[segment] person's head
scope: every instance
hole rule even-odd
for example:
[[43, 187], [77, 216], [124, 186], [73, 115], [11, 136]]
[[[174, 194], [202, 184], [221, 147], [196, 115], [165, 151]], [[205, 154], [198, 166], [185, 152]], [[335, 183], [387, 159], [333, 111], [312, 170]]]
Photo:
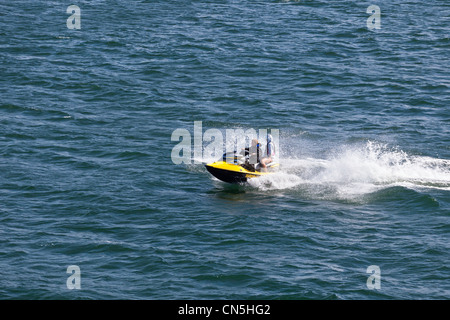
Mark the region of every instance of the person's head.
[[268, 134], [267, 137], [267, 141], [268, 143], [272, 142], [273, 139], [271, 134]]
[[255, 147], [258, 145], [258, 140], [256, 139], [252, 139], [252, 146]]

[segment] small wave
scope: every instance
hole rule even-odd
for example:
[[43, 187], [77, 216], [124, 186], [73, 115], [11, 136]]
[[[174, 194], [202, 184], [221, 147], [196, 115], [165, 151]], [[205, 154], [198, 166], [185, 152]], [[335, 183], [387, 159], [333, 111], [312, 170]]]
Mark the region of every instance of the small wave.
[[43, 108], [35, 106], [22, 106], [11, 104], [2, 104], [0, 107], [0, 111], [3, 111], [11, 113], [16, 113], [27, 114], [38, 117], [42, 117], [48, 120], [53, 120], [68, 119], [72, 117], [72, 116], [65, 112], [60, 110], [54, 109]]

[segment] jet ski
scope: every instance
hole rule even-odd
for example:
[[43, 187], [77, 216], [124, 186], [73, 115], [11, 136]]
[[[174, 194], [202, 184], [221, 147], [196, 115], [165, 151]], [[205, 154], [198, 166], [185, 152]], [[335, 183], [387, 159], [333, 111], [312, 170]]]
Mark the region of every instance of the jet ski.
[[275, 162], [267, 164], [267, 172], [261, 170], [259, 164], [257, 165], [250, 164], [248, 156], [241, 155], [234, 152], [223, 154], [222, 159], [205, 165], [206, 168], [213, 176], [222, 181], [235, 184], [240, 183], [244, 183], [251, 179], [274, 173], [279, 167], [279, 163]]

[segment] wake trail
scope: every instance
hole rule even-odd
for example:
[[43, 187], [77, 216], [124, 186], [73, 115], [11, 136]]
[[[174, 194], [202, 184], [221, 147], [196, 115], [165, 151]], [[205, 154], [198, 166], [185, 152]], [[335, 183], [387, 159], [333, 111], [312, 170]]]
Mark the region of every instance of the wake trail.
[[324, 159], [310, 157], [302, 159], [289, 158], [280, 160], [281, 168], [280, 172], [249, 181], [250, 185], [262, 190], [301, 189], [310, 195], [322, 197], [326, 194], [344, 198], [350, 198], [395, 186], [400, 186], [411, 189], [421, 189], [426, 188], [450, 191], [450, 160], [440, 159], [424, 156], [412, 156], [403, 151], [382, 144], [369, 141], [363, 146], [346, 146]]

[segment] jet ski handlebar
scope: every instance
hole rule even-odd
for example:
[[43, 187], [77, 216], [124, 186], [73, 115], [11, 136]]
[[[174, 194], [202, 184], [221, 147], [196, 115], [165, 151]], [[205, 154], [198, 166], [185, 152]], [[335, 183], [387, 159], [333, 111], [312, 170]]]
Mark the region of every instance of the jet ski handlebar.
[[242, 160], [245, 157], [241, 154], [239, 154], [235, 152], [226, 152], [228, 153], [224, 153], [222, 159], [225, 162], [229, 162], [227, 163], [233, 162], [235, 163]]

